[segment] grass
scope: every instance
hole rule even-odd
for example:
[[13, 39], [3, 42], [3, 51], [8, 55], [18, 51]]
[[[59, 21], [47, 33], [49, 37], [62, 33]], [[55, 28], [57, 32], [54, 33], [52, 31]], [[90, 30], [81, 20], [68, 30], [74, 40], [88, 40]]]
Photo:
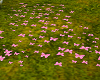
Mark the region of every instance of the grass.
[[[77, 0], [72, 0], [74, 1], [68, 0], [50, 0], [52, 1], [44, 0], [38, 0], [34, 1], [28, 0], [23, 0], [17, 1], [19, 0], [14, 0], [13, 2], [5, 0], [2, 5], [2, 9], [0, 9], [0, 30], [5, 32], [0, 33], [0, 36], [5, 38], [0, 39], [0, 55], [5, 56], [4, 60], [0, 62], [0, 80], [52, 80], [99, 80], [100, 78], [99, 72], [100, 68], [100, 67], [95, 65], [99, 64], [99, 59], [98, 61], [99, 54], [97, 53], [96, 55], [95, 50], [99, 51], [100, 47], [100, 40], [95, 40], [95, 38], [100, 38], [99, 34], [100, 34], [100, 27], [99, 23], [100, 23], [99, 17], [100, 9], [100, 1], [96, 0], [83, 0], [85, 1]], [[9, 51], [13, 50], [11, 51], [12, 55], [9, 56], [5, 55], [3, 48], [4, 49], [5, 48]], [[83, 42], [85, 47], [91, 47], [91, 50], [87, 51], [84, 49], [79, 49], [82, 45]], [[39, 15], [38, 13], [49, 13], [49, 15], [43, 15], [40, 19], [38, 18], [34, 18]], [[82, 60], [79, 58], [75, 58], [75, 53], [77, 53], [80, 55], [85, 55]], [[45, 11], [46, 7], [52, 9], [53, 12], [54, 10], [54, 14], [50, 14], [49, 11]], [[51, 54], [47, 57], [49, 58], [41, 57], [42, 52], [46, 54]], [[36, 4], [40, 4], [40, 5], [36, 7], [35, 13], [34, 15], [30, 14], [35, 9], [33, 6], [36, 6]], [[45, 22], [46, 21], [50, 21], [48, 25], [47, 24], [48, 29], [41, 28], [42, 26], [46, 27]], [[71, 16], [68, 21], [61, 20], [64, 19], [66, 15]], [[74, 52], [72, 54], [68, 52], [64, 52], [66, 49], [73, 50], [72, 52]], [[23, 3], [27, 4], [26, 9], [24, 7], [20, 8], [23, 5], [18, 3]], [[26, 22], [22, 22], [26, 20], [29, 23], [25, 26], [20, 24], [24, 23], [28, 23]], [[56, 41], [50, 40], [50, 37], [57, 38], [58, 38]], [[64, 53], [64, 56], [59, 55], [55, 55], [59, 52]], [[57, 65], [53, 65], [57, 62], [59, 63], [62, 62], [62, 66]], [[58, 50], [59, 48], [57, 47], [65, 48], [65, 50], [64, 51]], [[54, 33], [50, 31], [55, 29], [60, 29]], [[69, 29], [73, 29], [73, 31], [69, 31], [69, 33], [64, 33], [64, 31], [68, 31]], [[68, 25], [68, 28], [64, 28], [64, 26], [62, 30], [62, 25]], [[18, 46], [12, 48], [12, 44], [18, 44]], [[82, 63], [83, 60], [88, 61], [88, 64]], [[10, 25], [8, 24], [13, 23], [14, 23], [18, 25], [19, 26]], [[67, 46], [67, 44], [62, 44], [63, 41], [69, 42]], [[22, 66], [19, 65], [22, 63], [18, 63], [19, 60], [23, 61]], [[58, 5], [64, 4], [65, 9]], [[25, 37], [19, 36], [17, 36], [21, 34], [25, 34]], [[78, 46], [74, 46], [74, 43], [81, 44]], [[51, 4], [51, 5], [56, 7], [53, 8], [48, 5], [47, 4]], [[14, 55], [15, 51], [16, 52], [21, 54], [15, 55]], [[64, 12], [58, 12], [58, 11], [63, 9]], [[39, 38], [40, 35], [46, 37], [42, 38]], [[76, 63], [72, 63], [72, 60], [77, 61]], [[40, 20], [44, 20], [44, 22], [37, 22]], [[49, 26], [52, 24], [56, 24], [56, 26]], [[88, 36], [88, 34], [92, 34], [95, 36]], [[73, 36], [73, 38], [69, 38], [68, 35]], [[49, 43], [44, 42], [45, 40], [50, 41]], [[58, 17], [58, 19], [53, 19], [53, 17]], [[92, 41], [96, 41], [98, 43], [92, 43]], [[28, 45], [31, 43], [36, 43], [33, 45]], [[34, 53], [34, 51], [39, 51], [39, 53]], [[36, 24], [36, 27], [30, 25], [35, 24]], [[14, 62], [11, 64], [9, 64], [9, 61]], [[19, 16], [15, 16], [14, 14], [19, 14]], [[25, 15], [25, 17], [20, 17], [21, 15]], [[88, 27], [88, 29], [83, 29], [84, 27]], [[40, 31], [42, 31], [43, 30], [47, 32], [45, 33]], [[40, 7], [44, 5], [42, 4], [46, 4], [44, 7]], [[18, 12], [18, 10], [22, 10], [22, 12]], [[69, 13], [70, 11], [74, 11], [73, 13]], [[42, 47], [36, 46], [40, 44]], [[49, 16], [49, 19], [44, 18]], [[81, 36], [81, 39], [76, 38]], [[95, 45], [99, 47], [98, 48], [94, 47]], [[30, 19], [30, 17], [35, 17], [32, 19]], [[37, 39], [36, 41], [31, 39], [35, 39], [33, 38]], [[22, 51], [26, 51], [24, 53], [20, 52]], [[33, 35], [34, 36], [29, 36], [29, 34]], [[64, 37], [59, 34], [65, 35]], [[67, 22], [72, 22], [72, 24], [71, 24]], [[61, 15], [56, 15], [58, 13]], [[87, 34], [82, 34], [83, 32]], [[18, 42], [19, 40], [23, 42]], [[27, 54], [28, 58], [24, 56], [26, 56]], [[43, 10], [38, 10], [38, 9], [42, 9]], [[14, 11], [12, 10], [16, 10], [16, 12]], [[29, 30], [31, 31], [33, 32], [29, 32]], [[9, 17], [12, 16], [12, 18]], [[86, 40], [89, 39], [89, 41]], [[23, 13], [26, 12], [28, 13]], [[19, 22], [14, 22], [17, 21]], [[78, 27], [81, 26], [83, 27]], [[16, 31], [11, 31], [14, 30]], [[4, 45], [6, 46], [1, 46]], [[91, 51], [93, 52], [88, 52]]]

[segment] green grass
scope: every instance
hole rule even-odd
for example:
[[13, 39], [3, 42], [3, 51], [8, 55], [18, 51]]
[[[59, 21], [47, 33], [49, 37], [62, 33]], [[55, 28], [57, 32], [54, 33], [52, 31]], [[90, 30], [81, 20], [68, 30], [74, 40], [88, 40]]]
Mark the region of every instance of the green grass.
[[[1, 36], [5, 38], [0, 39], [0, 55], [5, 56], [5, 60], [1, 61], [0, 62], [0, 80], [98, 80], [100, 79], [100, 75], [99, 73], [100, 67], [95, 65], [98, 63], [99, 64], [100, 63], [98, 59], [99, 55], [95, 53], [95, 50], [99, 51], [100, 47], [100, 41], [96, 39], [97, 44], [91, 42], [96, 40], [94, 38], [100, 38], [99, 33], [100, 35], [100, 19], [99, 21], [100, 14], [99, 16], [100, 10], [100, 1], [96, 0], [83, 0], [85, 1], [77, 0], [50, 0], [52, 1], [46, 0], [19, 0], [21, 1], [15, 0], [14, 1], [4, 0], [4, 1], [2, 5], [2, 9], [0, 9], [0, 30], [3, 31], [0, 35]], [[49, 20], [50, 22], [47, 27], [49, 28], [47, 30], [40, 27], [45, 26], [42, 22], [38, 22], [39, 20], [38, 18], [30, 19], [29, 20], [29, 16], [34, 17], [38, 16], [38, 13], [48, 13], [50, 12], [44, 10], [51, 7], [47, 5], [43, 8], [43, 4], [52, 4], [50, 5], [57, 6], [51, 9], [54, 11], [54, 14], [51, 14], [47, 17], [51, 18]], [[27, 13], [25, 18], [21, 17], [22, 18], [13, 15], [18, 13], [16, 12], [11, 10], [22, 10], [21, 14], [18, 15], [24, 15], [26, 14], [22, 12], [26, 12], [25, 8], [19, 8], [21, 5], [18, 3], [23, 3], [28, 4], [26, 8], [30, 10]], [[84, 43], [85, 48], [86, 47], [91, 47], [93, 52], [90, 53], [85, 50], [84, 49], [80, 50], [81, 45], [75, 47], [74, 44], [75, 43], [79, 44]], [[71, 50], [72, 48], [73, 52], [71, 55], [70, 53], [59, 50], [58, 51], [58, 47], [59, 47]], [[5, 55], [3, 48], [5, 48], [9, 50], [9, 51], [12, 50], [12, 55], [10, 56], [6, 56]], [[35, 4], [41, 4], [36, 9], [44, 9], [42, 10], [40, 11], [36, 10], [34, 15], [30, 14], [31, 13], [32, 13], [34, 7], [32, 7], [37, 5]], [[77, 53], [81, 55], [85, 55], [85, 56], [82, 60], [79, 58], [75, 58], [75, 54], [73, 53]], [[70, 16], [69, 21], [69, 22], [73, 22], [70, 24], [62, 20], [63, 19], [65, 18], [65, 15]], [[51, 41], [48, 43], [44, 43], [44, 40], [50, 41], [50, 37], [57, 38], [59, 39], [56, 41]], [[46, 54], [50, 54], [51, 55], [47, 57], [49, 58], [41, 57], [41, 55], [42, 51]], [[68, 30], [69, 29], [73, 29], [73, 31], [68, 33], [68, 34], [63, 33], [63, 32]], [[22, 25], [21, 24], [26, 20], [29, 22], [26, 26]], [[52, 19], [52, 17], [55, 17], [57, 13], [59, 13], [58, 20], [56, 19]], [[62, 24], [63, 25], [68, 25], [68, 28], [61, 29]], [[59, 52], [64, 52], [64, 56], [56, 55]], [[54, 65], [57, 62], [62, 62], [62, 66]], [[44, 20], [46, 21], [47, 19], [45, 19], [46, 15], [42, 15], [44, 16], [40, 18], [40, 20]], [[68, 38], [67, 34], [68, 35], [73, 35], [76, 34], [76, 36], [72, 38]], [[61, 7], [58, 6], [62, 3], [66, 8], [64, 9]], [[19, 26], [8, 25], [10, 24], [8, 23], [14, 23], [19, 25]], [[18, 63], [19, 60], [23, 61], [23, 66], [20, 66], [20, 63]], [[50, 31], [52, 30], [56, 30], [54, 29], [58, 29], [60, 30], [54, 33]], [[68, 46], [67, 44], [62, 44], [63, 41], [69, 42]], [[12, 44], [17, 44], [19, 45], [15, 47], [11, 47]], [[25, 34], [25, 37], [19, 36], [17, 35], [22, 34], [20, 33]], [[94, 36], [89, 38], [88, 34], [94, 34]], [[88, 61], [88, 64], [82, 63], [83, 60]], [[15, 53], [14, 52], [20, 53], [18, 56], [13, 54]], [[65, 12], [58, 12], [58, 10], [62, 10], [62, 8]], [[50, 26], [52, 23], [58, 25], [56, 26]], [[72, 59], [73, 60], [77, 61], [77, 63], [72, 63]], [[31, 26], [33, 24], [37, 24], [37, 27]], [[46, 33], [39, 32], [43, 30], [47, 31], [46, 32]], [[30, 42], [35, 43], [34, 45], [30, 45], [29, 46]], [[59, 35], [62, 34], [67, 35], [63, 37]], [[46, 37], [42, 38], [39, 38], [40, 35]], [[84, 27], [87, 27], [90, 29], [82, 29]], [[39, 44], [44, 46], [40, 47], [37, 47]], [[30, 56], [27, 58], [23, 57], [26, 55]], [[38, 39], [35, 41], [31, 39], [36, 38]], [[34, 53], [35, 50], [40, 52], [38, 53]], [[9, 61], [13, 62], [12, 64], [8, 64]], [[83, 39], [77, 39], [77, 37], [81, 37]], [[98, 48], [93, 47], [94, 45], [98, 46]], [[74, 11], [74, 13], [69, 13], [70, 11]], [[87, 35], [82, 34], [84, 31]], [[27, 35], [29, 35], [29, 34], [33, 35], [32, 37]], [[20, 52], [25, 50], [25, 53]], [[86, 41], [86, 39], [88, 39], [91, 41]], [[11, 19], [10, 16], [14, 16]], [[22, 20], [18, 22], [19, 19]], [[23, 42], [18, 42], [20, 40]], [[12, 30], [16, 30], [17, 31], [12, 31]], [[29, 30], [31, 31], [33, 32], [29, 32]], [[80, 24], [82, 27], [81, 29]], [[13, 8], [13, 9], [10, 8], [14, 7]], [[56, 8], [56, 7], [58, 7], [60, 8]], [[17, 21], [17, 23], [14, 22]], [[1, 45], [6, 45], [4, 46]]]

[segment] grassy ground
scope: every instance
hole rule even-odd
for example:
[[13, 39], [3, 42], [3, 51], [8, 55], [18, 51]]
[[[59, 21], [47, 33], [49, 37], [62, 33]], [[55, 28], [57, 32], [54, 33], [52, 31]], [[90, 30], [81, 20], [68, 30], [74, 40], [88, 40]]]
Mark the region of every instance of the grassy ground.
[[[100, 1], [96, 0], [83, 0], [85, 1], [79, 0], [50, 0], [52, 1], [44, 0], [19, 0], [21, 1], [15, 0], [12, 1], [8, 0], [4, 0], [2, 7], [2, 9], [0, 9], [0, 30], [5, 32], [1, 32], [0, 36], [5, 38], [0, 39], [0, 55], [1, 55], [6, 58], [2, 61], [0, 61], [0, 80], [98, 80], [100, 79], [100, 75], [99, 73], [100, 67], [95, 65], [98, 63], [99, 64], [100, 63], [98, 59], [99, 55], [98, 52], [96, 55], [95, 50], [99, 51], [100, 47], [100, 40], [95, 40], [95, 38], [100, 38], [99, 33], [100, 35], [100, 19], [99, 21], [100, 14], [99, 16], [100, 10]], [[73, 52], [71, 55], [69, 52], [65, 52], [57, 49], [59, 48], [57, 47], [65, 48], [66, 51], [66, 49], [73, 50]], [[3, 49], [5, 48], [10, 51], [12, 50], [12, 55], [8, 56], [6, 54], [6, 57]], [[43, 24], [46, 22], [38, 22], [39, 20], [50, 21], [48, 25], [47, 24], [48, 29], [40, 28], [47, 25]], [[91, 47], [91, 50], [87, 51], [83, 49], [79, 49], [82, 45], [83, 42], [85, 47]], [[83, 59], [77, 58], [75, 58], [75, 53], [77, 53], [80, 55], [85, 55]], [[34, 18], [39, 15], [38, 13], [48, 13], [50, 14], [48, 15], [44, 15], [40, 18]], [[41, 57], [42, 52], [46, 54], [50, 54], [51, 55], [47, 57], [49, 58]], [[33, 6], [36, 6], [36, 4], [40, 4], [40, 5], [36, 7], [35, 14], [34, 15], [30, 14], [35, 9]], [[45, 11], [46, 9], [47, 8], [53, 9], [51, 10], [54, 11], [54, 15], [49, 13], [51, 11]], [[64, 19], [66, 15], [71, 16], [68, 21], [61, 20]], [[50, 41], [50, 36], [51, 37], [55, 38], [59, 38], [58, 39], [57, 41]], [[28, 23], [25, 27], [25, 25], [21, 25], [25, 20], [29, 22]], [[20, 7], [24, 4], [20, 4], [18, 3], [23, 3], [27, 4], [26, 9], [24, 7]], [[61, 25], [68, 25], [68, 28], [66, 28], [62, 29]], [[59, 52], [64, 53], [64, 56], [59, 55], [55, 55]], [[62, 66], [57, 65], [53, 65], [57, 62], [59, 63], [62, 62]], [[64, 31], [68, 32], [68, 29], [73, 29], [73, 31], [69, 31], [69, 33], [64, 33]], [[18, 46], [12, 48], [12, 44], [18, 44]], [[55, 29], [59, 29], [59, 31], [53, 32], [50, 31]], [[20, 33], [25, 34], [25, 37], [19, 36], [17, 35], [22, 34]], [[82, 63], [83, 60], [88, 61], [88, 64]], [[19, 26], [10, 25], [8, 24], [13, 23], [14, 23], [18, 25]], [[22, 62], [23, 60], [22, 66], [19, 65], [21, 64], [17, 62], [21, 60]], [[68, 44], [63, 44], [61, 43], [65, 41], [70, 43]], [[47, 43], [44, 43], [44, 39], [51, 42]], [[74, 46], [74, 43], [81, 44], [78, 46]], [[50, 5], [55, 6], [54, 8], [47, 5], [48, 4], [52, 4]], [[78, 61], [76, 63], [72, 63], [72, 60]], [[16, 52], [21, 54], [15, 55], [14, 55], [15, 51]], [[35, 24], [38, 25], [35, 27], [30, 25]], [[63, 37], [59, 35], [61, 34], [65, 34], [65, 36]], [[42, 38], [39, 38], [40, 35], [46, 37]], [[74, 38], [69, 38], [68, 35], [74, 36], [72, 37]], [[52, 24], [56, 24], [56, 26], [49, 26]], [[88, 34], [92, 34], [95, 36], [88, 36]], [[57, 17], [58, 16], [58, 19], [53, 19], [53, 17]], [[65, 12], [59, 12], [59, 10], [63, 10]], [[96, 41], [98, 43], [92, 43], [92, 41]], [[33, 45], [28, 45], [31, 43], [36, 43]], [[39, 43], [43, 47], [38, 47]], [[39, 53], [34, 53], [34, 51], [39, 51]], [[14, 62], [11, 64], [9, 64], [9, 61]], [[19, 16], [15, 16], [14, 14], [19, 14]], [[25, 17], [20, 17], [21, 15], [25, 15]], [[88, 27], [88, 29], [83, 29], [84, 27]], [[37, 39], [36, 41], [32, 40], [33, 38]], [[47, 32], [45, 33], [40, 31], [42, 31], [43, 30]], [[42, 4], [46, 4], [44, 7], [40, 7], [44, 5]], [[62, 4], [65, 6], [60, 6], [58, 5]], [[22, 12], [18, 12], [18, 10], [22, 10]], [[73, 13], [69, 13], [70, 11], [74, 11]], [[33, 19], [29, 19], [30, 17], [34, 17]], [[81, 37], [81, 39], [77, 39], [77, 37]], [[49, 19], [44, 18], [49, 16]], [[72, 21], [72, 24], [67, 23]], [[28, 36], [29, 34], [34, 35], [32, 36]], [[98, 48], [94, 47], [95, 45], [99, 47]], [[22, 51], [26, 51], [24, 53], [20, 52]], [[58, 12], [60, 15], [56, 15]], [[89, 38], [89, 41], [85, 40]], [[27, 54], [28, 58], [25, 57]], [[65, 9], [61, 7], [66, 7]], [[87, 34], [82, 34], [83, 32]], [[19, 40], [23, 42], [18, 42]], [[38, 10], [38, 9], [42, 9], [43, 10]], [[16, 10], [16, 12], [14, 11], [12, 10]], [[29, 30], [31, 31], [33, 32], [29, 32]], [[12, 16], [12, 18], [9, 17]], [[29, 11], [26, 10], [28, 9]], [[23, 12], [28, 12], [26, 13]], [[17, 20], [22, 20], [20, 21]], [[17, 22], [14, 21], [19, 21]], [[81, 27], [78, 26], [83, 26]], [[16, 30], [14, 31], [11, 30]], [[73, 35], [76, 34], [75, 36]], [[1, 45], [6, 45], [4, 46]], [[93, 51], [91, 52], [88, 51]]]

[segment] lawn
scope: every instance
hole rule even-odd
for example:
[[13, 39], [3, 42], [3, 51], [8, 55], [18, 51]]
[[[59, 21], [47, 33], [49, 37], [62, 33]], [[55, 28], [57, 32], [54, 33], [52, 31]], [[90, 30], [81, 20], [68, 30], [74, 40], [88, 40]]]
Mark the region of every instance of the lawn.
[[15, 0], [12, 1], [8, 0], [4, 0], [2, 6], [0, 10], [0, 80], [100, 80], [100, 61], [99, 63], [100, 58], [99, 53], [100, 55], [100, 19], [99, 21], [100, 14], [99, 16], [100, 10], [100, 1], [96, 0], [50, 0], [52, 1], [46, 0], [19, 0], [21, 1]]

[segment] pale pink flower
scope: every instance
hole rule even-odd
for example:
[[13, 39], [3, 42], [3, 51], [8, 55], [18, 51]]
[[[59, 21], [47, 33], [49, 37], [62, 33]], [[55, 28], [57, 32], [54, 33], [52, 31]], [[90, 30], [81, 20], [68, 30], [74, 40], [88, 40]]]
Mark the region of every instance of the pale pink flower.
[[61, 61], [60, 63], [57, 62], [53, 65], [57, 65], [62, 66], [62, 65]]
[[0, 59], [2, 62], [5, 57], [0, 56]]
[[83, 60], [82, 64], [83, 63], [88, 64], [88, 61]]
[[19, 62], [21, 63], [24, 62], [20, 60]]
[[45, 56], [46, 59], [49, 55], [50, 57], [50, 54], [46, 54], [42, 52], [41, 55], [41, 57]]
[[16, 52], [13, 54], [16, 55], [21, 54]]
[[14, 63], [9, 61], [10, 65], [11, 64]]
[[55, 55], [59, 55], [64, 56], [64, 53], [57, 52], [59, 53]]
[[72, 60], [72, 63], [76, 63], [77, 61]]
[[50, 41], [45, 40], [44, 42], [45, 42], [49, 43]]
[[59, 49], [57, 50], [62, 50], [62, 52], [65, 48], [58, 47]]
[[34, 53], [39, 53], [39, 51], [34, 51]]
[[28, 57], [27, 54], [25, 57], [29, 58]]

